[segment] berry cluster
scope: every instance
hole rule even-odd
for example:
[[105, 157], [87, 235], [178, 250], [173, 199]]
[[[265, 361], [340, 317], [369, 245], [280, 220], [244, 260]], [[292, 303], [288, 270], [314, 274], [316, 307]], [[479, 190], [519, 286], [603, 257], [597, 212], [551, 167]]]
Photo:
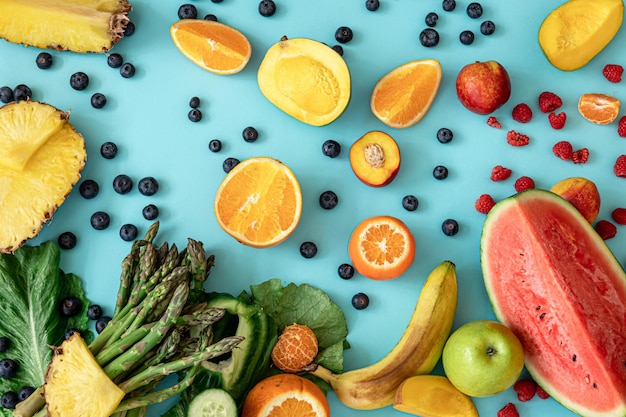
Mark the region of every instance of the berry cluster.
[[[432, 47], [437, 46], [440, 40], [439, 32], [435, 28], [439, 19], [439, 15], [435, 12], [429, 12], [425, 18], [426, 28], [422, 30], [419, 36], [420, 42], [424, 47]], [[479, 19], [483, 14], [483, 8], [481, 4], [477, 2], [471, 2], [466, 8], [466, 14], [472, 19]], [[473, 43], [475, 39], [475, 35], [474, 31], [465, 29], [459, 33], [459, 41], [465, 45], [469, 45]], [[495, 32], [496, 26], [491, 20], [485, 20], [480, 25], [479, 29], [482, 34], [486, 36], [490, 36]], [[456, 9], [456, 0], [443, 0], [442, 5], [442, 9], [446, 12], [451, 12]]]

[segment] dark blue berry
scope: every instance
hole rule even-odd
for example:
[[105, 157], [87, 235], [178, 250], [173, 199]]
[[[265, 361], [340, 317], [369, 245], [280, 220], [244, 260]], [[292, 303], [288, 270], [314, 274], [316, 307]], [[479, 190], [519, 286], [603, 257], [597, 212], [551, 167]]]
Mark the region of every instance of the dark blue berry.
[[3, 86], [1, 87], [0, 88], [0, 102], [4, 103], [8, 103], [14, 101], [14, 98], [13, 89], [7, 86]]
[[136, 70], [133, 64], [129, 63], [124, 63], [120, 68], [120, 75], [124, 78], [132, 78], [135, 74]]
[[319, 198], [319, 203], [322, 208], [328, 210], [332, 209], [337, 206], [338, 202], [338, 197], [335, 192], [334, 192], [330, 190], [329, 190], [322, 192]]
[[47, 52], [42, 52], [37, 55], [36, 60], [36, 64], [39, 69], [48, 69], [52, 66], [53, 62], [53, 58], [51, 54]]
[[258, 9], [259, 13], [263, 16], [265, 17], [269, 17], [275, 14], [277, 7], [274, 1], [272, 0], [262, 0], [259, 4]]
[[220, 3], [224, 0], [210, 0], [214, 3]]
[[303, 242], [300, 246], [300, 253], [303, 257], [308, 259], [314, 257], [317, 253], [317, 247], [314, 242], [306, 241], [308, 242]]
[[414, 211], [418, 208], [419, 202], [417, 198], [413, 195], [406, 195], [402, 200], [402, 205], [405, 210], [410, 211]]
[[475, 2], [471, 2], [467, 7], [466, 11], [468, 16], [473, 19], [481, 17], [483, 13], [483, 9], [480, 3]]
[[332, 49], [336, 52], [341, 56], [343, 56], [344, 52], [344, 50], [342, 46], [340, 45], [334, 45], [333, 44]]
[[123, 36], [126, 37], [132, 36], [135, 32], [135, 30], [136, 28], [134, 23], [130, 21], [129, 20], [125, 28], [124, 29]]
[[443, 10], [449, 12], [454, 10], [456, 6], [456, 1], [454, 0], [443, 0], [442, 5]]
[[446, 219], [442, 224], [442, 229], [443, 233], [447, 236], [453, 236], [457, 234], [459, 230], [459, 225], [457, 221], [453, 219]]
[[353, 266], [347, 263], [343, 263], [345, 264], [341, 264], [338, 268], [338, 274], [340, 278], [345, 279], [351, 279], [354, 275], [355, 271]]
[[209, 142], [208, 146], [210, 151], [215, 153], [220, 151], [222, 148], [222, 142], [218, 139], [213, 139]]
[[152, 196], [158, 191], [159, 187], [158, 181], [153, 177], [149, 176], [141, 179], [138, 183], [138, 189], [141, 194], [147, 196]]
[[191, 4], [183, 4], [179, 7], [178, 11], [178, 15], [179, 19], [196, 19], [198, 15], [197, 9], [195, 5]]
[[379, 0], [366, 0], [365, 2], [365, 6], [367, 10], [372, 11], [376, 11], [379, 9], [380, 5], [380, 4]]
[[110, 316], [103, 316], [97, 320], [96, 323], [95, 328], [97, 333], [99, 334], [103, 331], [106, 326], [112, 319]]
[[199, 109], [195, 108], [193, 108], [188, 112], [188, 116], [189, 120], [195, 123], [195, 122], [199, 122], [202, 118], [202, 113]]
[[227, 173], [231, 171], [240, 161], [236, 158], [231, 157], [227, 157], [223, 162], [222, 166], [223, 170]]
[[107, 100], [105, 95], [101, 93], [94, 93], [91, 98], [91, 103], [92, 107], [98, 109], [102, 109], [106, 104]]
[[123, 58], [121, 54], [117, 53], [113, 53], [107, 56], [107, 63], [109, 67], [114, 68], [118, 68], [122, 66], [123, 62]]
[[369, 298], [366, 294], [362, 293], [358, 293], [353, 296], [351, 301], [354, 308], [358, 310], [362, 310], [368, 307], [369, 305]]
[[90, 223], [92, 227], [96, 230], [103, 230], [109, 227], [110, 223], [110, 217], [107, 213], [102, 211], [97, 212], [93, 213], [90, 219]]
[[117, 155], [118, 149], [117, 145], [113, 142], [107, 141], [101, 145], [100, 152], [102, 157], [106, 159], [112, 159]]
[[243, 136], [244, 141], [251, 143], [251, 142], [255, 142], [258, 138], [259, 134], [257, 130], [253, 127], [249, 126], [244, 129], [242, 133], [242, 138]]
[[200, 107], [200, 98], [195, 96], [191, 98], [189, 102], [189, 106], [194, 109]]
[[0, 402], [3, 408], [8, 409], [15, 409], [15, 408], [19, 402], [18, 394], [16, 392], [12, 391], [8, 391], [4, 393], [0, 399]]
[[133, 182], [129, 176], [124, 174], [120, 174], [114, 178], [113, 183], [113, 189], [119, 194], [126, 194], [132, 190]]
[[9, 338], [5, 336], [1, 336], [3, 337], [0, 337], [0, 352], [5, 352], [10, 348], [11, 344], [11, 342]]
[[0, 360], [0, 377], [5, 378], [10, 378], [14, 376], [17, 372], [18, 366], [17, 362], [12, 359], [8, 358], [3, 358], [5, 359]]
[[431, 12], [427, 14], [425, 18], [425, 22], [428, 27], [432, 27], [436, 26], [438, 19], [438, 14], [434, 12]]
[[83, 180], [79, 186], [79, 192], [82, 197], [86, 199], [91, 199], [97, 196], [99, 192], [99, 186], [97, 182], [91, 179]]
[[453, 132], [448, 128], [440, 128], [437, 132], [437, 140], [441, 143], [449, 143], [453, 138]]
[[103, 312], [103, 310], [101, 306], [96, 304], [93, 304], [88, 307], [87, 313], [87, 317], [91, 320], [97, 320], [102, 316]]
[[459, 38], [461, 43], [465, 45], [469, 45], [473, 43], [474, 41], [474, 33], [469, 30], [465, 30], [460, 33]]
[[150, 221], [154, 220], [158, 217], [159, 213], [159, 210], [157, 206], [153, 204], [150, 204], [145, 206], [142, 210], [142, 214], [145, 219]]
[[448, 174], [448, 169], [444, 166], [439, 165], [434, 168], [433, 173], [434, 178], [438, 180], [442, 180], [447, 178]]
[[68, 296], [61, 301], [60, 306], [61, 315], [65, 317], [74, 317], [82, 311], [82, 301], [76, 297], [72, 296]]
[[430, 28], [426, 28], [421, 32], [419, 36], [420, 42], [423, 46], [428, 47], [433, 47], [439, 44], [439, 33], [434, 29]]
[[323, 143], [322, 147], [322, 151], [324, 155], [329, 157], [332, 158], [338, 157], [341, 151], [341, 147], [339, 143], [334, 140], [327, 140]]
[[14, 100], [16, 101], [27, 100], [31, 98], [32, 98], [32, 90], [27, 85], [23, 84], [20, 84], [14, 88], [13, 92]]
[[217, 16], [213, 14], [207, 14], [204, 16], [204, 20], [212, 21], [217, 22], [218, 20]]
[[124, 224], [120, 229], [120, 230], [119, 234], [123, 241], [132, 241], [136, 239], [138, 235], [138, 230], [136, 226], [132, 224]]
[[343, 44], [349, 42], [353, 39], [353, 32], [350, 27], [345, 26], [341, 26], [336, 30], [335, 34], [335, 38], [338, 42]]
[[74, 233], [68, 231], [61, 233], [58, 237], [57, 241], [60, 248], [67, 250], [72, 249], [76, 246], [77, 242], [77, 239]]
[[87, 87], [89, 83], [89, 79], [88, 75], [83, 72], [78, 71], [80, 72], [73, 73], [70, 77], [70, 85], [73, 89], [78, 90], [83, 90]]
[[64, 339], [67, 340], [74, 334], [82, 335], [81, 331], [79, 329], [75, 328], [70, 328], [66, 330], [64, 334]]
[[494, 33], [496, 28], [494, 23], [492, 21], [488, 20], [481, 23], [480, 28], [481, 33], [488, 36], [493, 34]]
[[20, 402], [26, 400], [31, 394], [35, 392], [35, 388], [30, 386], [24, 386], [19, 389], [18, 394], [18, 399]]

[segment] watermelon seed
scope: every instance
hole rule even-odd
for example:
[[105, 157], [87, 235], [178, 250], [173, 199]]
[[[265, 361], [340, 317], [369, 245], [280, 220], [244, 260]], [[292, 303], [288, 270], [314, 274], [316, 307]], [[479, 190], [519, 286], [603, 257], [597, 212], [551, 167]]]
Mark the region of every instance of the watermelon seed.
[[593, 386], [593, 388], [597, 388], [597, 385], [594, 381]]
[[578, 357], [574, 354], [572, 358], [573, 361], [575, 362], [577, 358]]
[[541, 305], [537, 305], [539, 306], [536, 306], [536, 311], [539, 311], [541, 309]]
[[546, 313], [545, 312], [543, 313], [538, 317], [541, 319], [543, 319], [544, 318]]

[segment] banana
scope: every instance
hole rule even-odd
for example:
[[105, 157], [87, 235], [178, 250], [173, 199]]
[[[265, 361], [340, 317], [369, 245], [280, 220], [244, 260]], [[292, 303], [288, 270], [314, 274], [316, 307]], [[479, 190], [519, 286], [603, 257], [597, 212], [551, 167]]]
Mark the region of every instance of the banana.
[[450, 333], [456, 311], [457, 299], [457, 282], [455, 265], [449, 261], [443, 261], [429, 274], [423, 286], [407, 328], [394, 348], [379, 361], [369, 366], [337, 374], [319, 365], [313, 367], [310, 373], [322, 379], [331, 385], [338, 399], [346, 406], [354, 409], [365, 410], [381, 408], [392, 404], [398, 386], [407, 378], [414, 375], [430, 373], [437, 363], [442, 353], [443, 347]]

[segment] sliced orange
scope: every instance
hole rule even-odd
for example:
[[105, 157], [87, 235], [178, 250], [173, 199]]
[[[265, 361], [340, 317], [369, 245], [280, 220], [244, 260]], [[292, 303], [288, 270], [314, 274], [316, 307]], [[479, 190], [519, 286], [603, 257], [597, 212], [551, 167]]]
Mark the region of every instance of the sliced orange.
[[221, 228], [243, 244], [259, 248], [273, 246], [285, 240], [295, 229], [300, 219], [302, 208], [302, 197], [300, 185], [290, 168], [281, 162], [271, 157], [253, 157], [240, 162], [227, 174], [218, 188], [214, 202], [214, 210], [217, 221]]
[[362, 221], [353, 231], [349, 241], [348, 248], [349, 255], [355, 269], [365, 277], [377, 280], [387, 280], [399, 277], [409, 268], [415, 258], [416, 248], [414, 237], [407, 225], [397, 218], [390, 216], [375, 216]]
[[249, 41], [245, 35], [233, 27], [215, 21], [194, 19], [183, 19], [174, 23], [170, 28], [170, 33], [175, 45], [183, 55], [202, 68], [214, 73], [224, 75], [232, 74], [242, 71], [249, 61], [252, 49]]
[[244, 401], [241, 417], [330, 417], [330, 408], [325, 395], [321, 389], [311, 381], [294, 374], [278, 374], [266, 378], [257, 383], [247, 395]]
[[373, 114], [385, 124], [394, 128], [404, 128], [414, 125], [425, 116], [437, 94], [442, 76], [442, 69], [440, 64], [437, 60], [427, 59], [408, 62], [392, 70], [381, 78], [374, 87], [371, 97], [370, 104]]
[[620, 103], [619, 99], [608, 95], [596, 93], [588, 93], [581, 96], [578, 103], [578, 110], [583, 117], [593, 123], [600, 124], [610, 124], [617, 118], [620, 108]]

